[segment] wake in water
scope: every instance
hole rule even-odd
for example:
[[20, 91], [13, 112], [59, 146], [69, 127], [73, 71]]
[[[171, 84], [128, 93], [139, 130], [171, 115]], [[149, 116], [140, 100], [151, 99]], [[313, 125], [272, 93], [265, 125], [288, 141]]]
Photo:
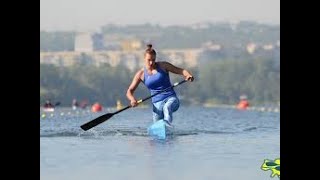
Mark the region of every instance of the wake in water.
[[[88, 131], [76, 130], [64, 130], [51, 132], [49, 131], [44, 131], [40, 133], [40, 137], [93, 137], [114, 136], [148, 136], [147, 130], [144, 128], [139, 128], [121, 129], [117, 128], [119, 129], [106, 129], [100, 130], [92, 129]], [[208, 134], [232, 134], [244, 132], [249, 131], [257, 130], [257, 127], [251, 127], [244, 129], [241, 131], [226, 131], [204, 130], [187, 130], [175, 129], [173, 132], [173, 136], [185, 136], [189, 135]]]

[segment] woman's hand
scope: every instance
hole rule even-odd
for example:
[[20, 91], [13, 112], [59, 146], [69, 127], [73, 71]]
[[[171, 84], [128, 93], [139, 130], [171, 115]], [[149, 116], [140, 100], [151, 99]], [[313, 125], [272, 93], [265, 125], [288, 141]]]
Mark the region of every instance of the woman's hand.
[[194, 77], [190, 75], [188, 76], [186, 76], [186, 80], [191, 82], [194, 81]]
[[138, 105], [137, 100], [133, 99], [130, 101], [130, 103], [132, 107], [136, 107]]

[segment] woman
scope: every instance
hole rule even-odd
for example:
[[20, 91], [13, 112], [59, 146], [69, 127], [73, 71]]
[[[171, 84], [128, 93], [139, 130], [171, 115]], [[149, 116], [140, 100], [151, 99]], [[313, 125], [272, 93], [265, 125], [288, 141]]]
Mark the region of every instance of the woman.
[[[156, 58], [156, 53], [151, 44], [148, 44], [144, 56], [145, 66], [136, 73], [127, 91], [126, 96], [130, 101], [132, 108], [138, 105], [137, 101], [133, 95], [140, 82], [143, 82], [145, 86], [149, 89], [152, 95], [166, 88], [171, 86], [169, 72], [177, 74], [183, 75], [185, 79], [192, 82], [194, 78], [191, 73], [184, 69], [175, 66], [169, 63], [164, 61], [160, 62], [155, 62]], [[173, 88], [169, 90], [161, 93], [153, 97], [152, 96], [153, 110], [153, 120], [154, 122], [162, 119], [170, 125], [171, 125], [172, 121], [172, 113], [178, 110], [180, 103]]]

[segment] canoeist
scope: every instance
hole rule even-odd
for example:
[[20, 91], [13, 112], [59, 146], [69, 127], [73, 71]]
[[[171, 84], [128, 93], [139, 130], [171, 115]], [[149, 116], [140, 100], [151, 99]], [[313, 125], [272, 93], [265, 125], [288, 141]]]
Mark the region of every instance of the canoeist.
[[[127, 91], [126, 95], [129, 100], [132, 107], [139, 105], [136, 99], [134, 96], [134, 92], [138, 86], [141, 81], [150, 91], [152, 95], [171, 86], [171, 80], [170, 82], [169, 72], [170, 72], [184, 76], [185, 79], [192, 82], [194, 78], [190, 72], [184, 69], [175, 66], [168, 62], [164, 61], [156, 61], [156, 51], [153, 49], [151, 44], [148, 44], [144, 54], [144, 61], [145, 65], [136, 73]], [[153, 97], [152, 96], [153, 112], [153, 121], [155, 122], [162, 119], [167, 123], [171, 125], [173, 118], [172, 113], [178, 110], [180, 103], [175, 92], [173, 88], [170, 89]]]
[[46, 112], [53, 112], [54, 110], [54, 106], [51, 102], [50, 100], [46, 100], [45, 105], [44, 103], [43, 110]]
[[44, 108], [53, 108], [54, 107], [50, 100], [46, 100], [46, 103], [44, 104]]
[[77, 99], [74, 98], [72, 101], [72, 109], [75, 110], [79, 107], [79, 103], [78, 103]]

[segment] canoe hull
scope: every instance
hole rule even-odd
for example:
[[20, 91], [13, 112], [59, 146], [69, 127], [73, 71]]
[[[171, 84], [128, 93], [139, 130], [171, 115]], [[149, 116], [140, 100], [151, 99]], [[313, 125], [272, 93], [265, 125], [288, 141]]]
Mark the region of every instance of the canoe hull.
[[46, 112], [54, 112], [55, 109], [53, 108], [44, 108], [43, 111]]
[[149, 125], [148, 131], [148, 135], [149, 135], [157, 139], [165, 139], [170, 135], [172, 135], [173, 131], [173, 127], [168, 125], [167, 123], [162, 120], [161, 120], [154, 122], [150, 127]]

